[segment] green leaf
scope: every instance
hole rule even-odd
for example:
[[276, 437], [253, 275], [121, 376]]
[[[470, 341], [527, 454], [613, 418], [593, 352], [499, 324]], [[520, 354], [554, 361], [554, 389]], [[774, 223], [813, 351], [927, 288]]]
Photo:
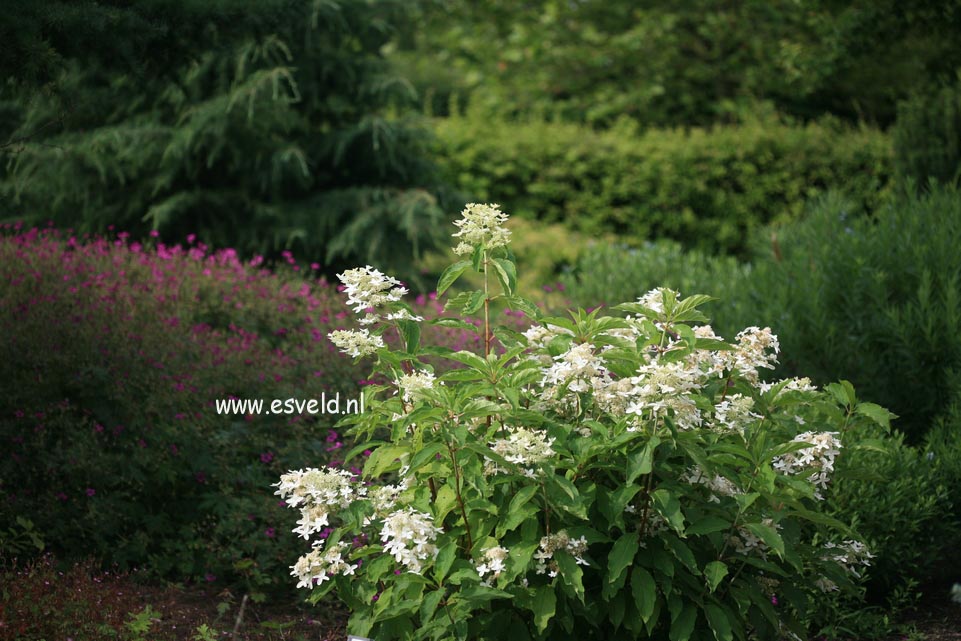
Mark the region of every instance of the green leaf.
[[697, 617], [697, 610], [693, 604], [687, 603], [678, 615], [672, 622], [669, 633], [669, 637], [671, 641], [688, 641], [694, 629]]
[[686, 530], [686, 535], [703, 535], [725, 530], [731, 526], [730, 522], [724, 519], [717, 517], [709, 516], [692, 523]]
[[779, 557], [783, 558], [785, 549], [783, 540], [774, 528], [760, 523], [750, 523], [743, 526], [759, 538], [778, 554]]
[[547, 585], [536, 588], [536, 593], [532, 605], [532, 610], [534, 617], [534, 623], [539, 633], [543, 633], [549, 623], [556, 613], [556, 597], [553, 586]]
[[632, 484], [639, 476], [651, 473], [652, 469], [654, 451], [660, 443], [658, 437], [652, 437], [640, 451], [636, 452], [628, 458], [626, 484]]
[[633, 597], [639, 613], [643, 621], [647, 623], [653, 612], [657, 596], [656, 591], [656, 584], [651, 574], [644, 567], [636, 566], [632, 569], [631, 582], [631, 588]]
[[583, 584], [583, 570], [577, 563], [574, 557], [568, 552], [562, 550], [555, 553], [554, 558], [557, 562], [560, 574], [566, 584], [573, 588], [574, 592], [581, 602], [584, 603], [585, 592]]
[[724, 611], [716, 605], [712, 604], [707, 604], [704, 609], [707, 619], [717, 641], [733, 641], [733, 636], [730, 622]]
[[419, 322], [411, 320], [398, 320], [398, 325], [404, 338], [407, 354], [415, 354], [418, 348], [421, 330]]
[[424, 598], [420, 608], [421, 625], [426, 625], [430, 622], [445, 592], [444, 588], [429, 592]]
[[668, 491], [664, 489], [658, 489], [653, 492], [651, 496], [655, 508], [674, 530], [683, 536], [684, 534], [684, 517], [678, 499]]
[[433, 573], [437, 582], [441, 584], [446, 576], [457, 554], [457, 546], [455, 541], [451, 541], [439, 548], [435, 561]]
[[412, 473], [418, 470], [425, 465], [435, 461], [436, 455], [445, 451], [446, 447], [441, 442], [434, 442], [427, 445], [416, 453], [412, 458], [409, 464], [409, 471]]
[[639, 548], [639, 536], [637, 532], [630, 532], [622, 535], [614, 544], [608, 557], [608, 572], [607, 581], [612, 584], [616, 582], [624, 571], [632, 564], [635, 556]]
[[718, 585], [728, 573], [728, 567], [724, 562], [718, 561], [714, 561], [707, 564], [704, 569], [704, 575], [708, 584], [710, 591], [714, 592]]
[[441, 275], [438, 281], [437, 288], [437, 295], [439, 296], [443, 294], [465, 271], [471, 267], [471, 262], [464, 260], [455, 263], [447, 267]]
[[885, 429], [890, 429], [890, 420], [898, 417], [881, 406], [873, 403], [859, 403], [855, 409], [856, 413], [867, 417]]
[[495, 258], [492, 262], [500, 282], [507, 296], [511, 296], [515, 290], [517, 282], [516, 267], [512, 261], [502, 258]]

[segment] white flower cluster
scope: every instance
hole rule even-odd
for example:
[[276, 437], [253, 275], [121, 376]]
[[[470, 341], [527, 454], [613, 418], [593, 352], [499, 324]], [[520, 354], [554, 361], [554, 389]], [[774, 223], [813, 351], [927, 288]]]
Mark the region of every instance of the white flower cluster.
[[441, 529], [434, 526], [431, 515], [409, 508], [391, 513], [384, 518], [380, 536], [385, 552], [392, 555], [397, 562], [407, 567], [411, 573], [420, 574], [423, 569], [424, 562], [435, 558], [438, 550], [434, 542]]
[[776, 386], [787, 381], [785, 385], [778, 394], [779, 397], [786, 392], [790, 391], [805, 392], [810, 392], [818, 390], [811, 382], [809, 378], [805, 377], [795, 378], [786, 379], [773, 383], [761, 383], [758, 387], [762, 393], [766, 393]]
[[682, 361], [674, 362], [662, 362], [656, 358], [638, 368], [637, 376], [630, 379], [633, 387], [628, 394], [629, 401], [625, 412], [640, 417], [662, 415], [668, 410], [673, 410], [675, 423], [681, 429], [691, 429], [701, 425], [701, 413], [692, 397], [700, 389], [704, 375], [700, 369]]
[[506, 213], [501, 212], [498, 204], [486, 204], [468, 203], [462, 213], [463, 218], [454, 223], [460, 230], [452, 236], [463, 240], [454, 248], [454, 252], [459, 255], [470, 255], [476, 246], [482, 245], [488, 249], [505, 246], [509, 243], [511, 231], [502, 226], [507, 221], [508, 217]]
[[498, 578], [502, 572], [506, 569], [506, 563], [509, 553], [509, 549], [499, 546], [494, 546], [483, 550], [483, 562], [475, 565], [478, 574], [482, 579], [488, 574], [492, 575], [481, 583], [489, 587], [494, 579]]
[[[508, 437], [496, 439], [490, 443], [491, 449], [509, 462], [520, 466], [524, 475], [530, 478], [535, 478], [537, 466], [550, 459], [555, 455], [552, 445], [555, 439], [547, 436], [545, 431], [520, 427], [507, 427]], [[487, 459], [485, 469], [486, 474], [509, 473], [509, 470], [500, 469], [491, 459]]]
[[290, 472], [281, 476], [280, 482], [273, 484], [279, 488], [274, 494], [281, 496], [290, 507], [301, 507], [301, 517], [297, 526], [293, 531], [307, 539], [313, 534], [329, 524], [328, 516], [332, 509], [348, 507], [351, 502], [366, 495], [367, 489], [353, 482], [353, 476], [349, 471], [326, 468], [312, 468]]
[[366, 356], [385, 346], [383, 339], [379, 336], [375, 335], [371, 335], [367, 329], [359, 330], [336, 330], [328, 334], [329, 339], [343, 352], [353, 357], [359, 357]]
[[712, 494], [709, 501], [719, 503], [720, 501], [719, 496], [733, 497], [742, 493], [738, 487], [728, 479], [719, 475], [709, 476], [698, 466], [694, 466], [683, 475], [680, 480], [692, 484], [702, 485], [708, 488]]
[[762, 418], [759, 414], [751, 411], [754, 405], [754, 399], [740, 394], [734, 394], [719, 402], [715, 407], [715, 417], [712, 426], [717, 430], [743, 431], [744, 426], [754, 420]]
[[426, 391], [434, 388], [435, 378], [434, 373], [427, 371], [417, 371], [412, 373], [402, 375], [397, 382], [397, 386], [401, 391], [404, 402], [411, 403], [417, 400], [423, 399]]
[[370, 308], [376, 308], [387, 303], [399, 301], [409, 291], [396, 279], [391, 277], [368, 265], [366, 267], [347, 270], [337, 276], [345, 286], [345, 292], [348, 298], [348, 304], [354, 305], [353, 309], [356, 314]]
[[778, 338], [772, 333], [770, 328], [747, 327], [736, 335], [737, 346], [732, 355], [732, 367], [753, 383], [758, 384], [758, 368], [774, 369], [780, 349]]
[[[837, 432], [806, 432], [795, 437], [792, 442], [810, 444], [807, 447], [776, 457], [773, 463], [775, 469], [786, 475], [792, 475], [804, 472], [810, 472], [809, 478], [818, 488], [826, 489], [834, 468], [834, 462], [842, 446]], [[820, 492], [816, 490], [815, 497], [819, 499], [823, 498]]]
[[[395, 509], [400, 496], [403, 492], [409, 489], [411, 481], [411, 477], [404, 477], [399, 484], [390, 484], [371, 487], [368, 491], [368, 496], [377, 515], [384, 515]], [[365, 525], [370, 524], [367, 521]]]
[[875, 558], [863, 542], [855, 540], [846, 540], [839, 544], [831, 542], [825, 543], [823, 547], [826, 552], [821, 558], [840, 564], [850, 575], [860, 578], [860, 566], [871, 566], [870, 559]]
[[533, 556], [537, 560], [536, 569], [537, 574], [547, 574], [552, 578], [557, 576], [558, 570], [557, 563], [553, 559], [555, 552], [561, 550], [566, 551], [574, 557], [576, 563], [580, 565], [589, 565], [583, 557], [589, 547], [586, 538], [582, 536], [578, 539], [572, 539], [566, 531], [562, 530], [556, 533], [541, 538], [538, 551]]
[[334, 575], [350, 575], [354, 574], [355, 567], [346, 561], [343, 557], [344, 552], [351, 546], [343, 541], [333, 545], [327, 550], [322, 552], [319, 545], [306, 555], [300, 557], [295, 565], [291, 566], [291, 575], [298, 578], [297, 588], [306, 587], [312, 589], [327, 580]]

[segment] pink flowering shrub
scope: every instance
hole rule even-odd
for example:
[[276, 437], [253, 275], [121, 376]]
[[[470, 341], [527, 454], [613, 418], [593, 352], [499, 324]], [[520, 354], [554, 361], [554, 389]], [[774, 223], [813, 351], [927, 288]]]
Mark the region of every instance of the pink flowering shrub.
[[[287, 565], [294, 547], [287, 537], [275, 536], [281, 507], [265, 488], [291, 460], [304, 464], [321, 460], [350, 471], [352, 463], [343, 461], [343, 440], [331, 427], [339, 415], [221, 415], [214, 406], [217, 399], [295, 399], [356, 398], [370, 373], [337, 353], [326, 334], [357, 326], [332, 284], [291, 260], [271, 272], [259, 258], [244, 262], [232, 249], [214, 251], [188, 237], [186, 245], [132, 243], [122, 232], [113, 240], [7, 226], [0, 238], [0, 377], [5, 389], [0, 402], [0, 521], [29, 516], [52, 550], [67, 558], [91, 554], [127, 565], [145, 565], [159, 574], [220, 580], [239, 572], [257, 583], [271, 583], [284, 573], [268, 570], [273, 564]], [[459, 350], [476, 347], [476, 334], [464, 328], [437, 327], [431, 339]], [[427, 295], [414, 306], [418, 314], [437, 316], [439, 305]]]

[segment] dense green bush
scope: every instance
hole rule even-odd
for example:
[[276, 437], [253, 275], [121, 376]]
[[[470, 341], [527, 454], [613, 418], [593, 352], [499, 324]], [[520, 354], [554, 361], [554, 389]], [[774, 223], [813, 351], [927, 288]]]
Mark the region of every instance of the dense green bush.
[[646, 242], [637, 248], [598, 242], [584, 250], [575, 263], [561, 278], [566, 293], [575, 304], [586, 307], [615, 304], [619, 301], [635, 300], [660, 284], [684, 293], [712, 289], [717, 300], [705, 305], [705, 313], [710, 316], [714, 325], [732, 328], [737, 321], [750, 316], [751, 310], [738, 309], [745, 301], [742, 290], [751, 274], [751, 266], [728, 256], [712, 256], [696, 250], [685, 250], [675, 241]]
[[821, 382], [843, 377], [853, 381], [865, 398], [883, 403], [900, 417], [895, 426], [906, 433], [908, 442], [918, 443], [935, 418], [946, 410], [959, 387], [958, 375], [961, 359], [961, 252], [961, 191], [942, 187], [922, 196], [904, 195], [885, 204], [871, 217], [858, 216], [857, 205], [835, 194], [814, 204], [804, 221], [779, 230], [774, 247], [766, 245], [754, 267], [742, 309], [757, 309], [756, 319], [777, 328], [788, 358], [783, 365], [784, 372], [802, 372]]
[[961, 530], [956, 519], [951, 518], [954, 502], [946, 473], [937, 457], [929, 456], [925, 450], [905, 445], [903, 435], [896, 433], [888, 436], [879, 429], [865, 428], [861, 438], [874, 438], [881, 448], [855, 450], [838, 467], [838, 480], [828, 500], [832, 515], [857, 528], [864, 536], [876, 558], [869, 573], [871, 593], [876, 598], [892, 595], [903, 598], [905, 590], [916, 583], [925, 583], [941, 571], [948, 549], [953, 550]]
[[771, 121], [705, 130], [651, 130], [641, 133], [627, 123], [603, 133], [582, 126], [541, 121], [505, 122], [471, 114], [435, 120], [442, 161], [449, 180], [473, 198], [513, 203], [518, 216], [563, 222], [586, 233], [613, 232], [635, 243], [651, 238], [670, 237], [690, 246], [727, 252], [743, 252], [748, 232], [768, 222], [795, 218], [808, 198], [829, 188], [844, 188], [873, 207], [880, 197], [876, 188], [888, 182], [892, 154], [886, 135], [871, 129], [853, 130], [823, 123], [797, 127]]
[[893, 134], [895, 153], [895, 163], [900, 176], [914, 180], [916, 184], [925, 185], [932, 178], [943, 184], [958, 181], [961, 170], [961, 72], [954, 83], [941, 86], [938, 90], [915, 94], [898, 105], [898, 118]]

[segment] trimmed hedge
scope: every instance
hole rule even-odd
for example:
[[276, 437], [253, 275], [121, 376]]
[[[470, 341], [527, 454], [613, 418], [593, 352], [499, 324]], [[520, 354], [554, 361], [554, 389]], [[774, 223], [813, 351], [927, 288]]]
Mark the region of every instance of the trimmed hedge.
[[626, 122], [602, 133], [574, 124], [533, 120], [526, 122], [494, 121], [473, 113], [435, 120], [439, 157], [448, 179], [474, 200], [511, 203], [511, 214], [553, 222], [561, 221], [586, 234], [615, 233], [630, 241], [667, 237], [712, 252], [743, 253], [749, 232], [766, 223], [797, 217], [807, 199], [830, 188], [844, 188], [868, 208], [873, 208], [882, 196], [878, 188], [888, 184], [892, 171], [892, 152], [888, 136], [876, 130], [843, 128], [829, 123], [796, 127], [777, 122], [764, 122], [702, 130], [649, 130], [642, 133]]

